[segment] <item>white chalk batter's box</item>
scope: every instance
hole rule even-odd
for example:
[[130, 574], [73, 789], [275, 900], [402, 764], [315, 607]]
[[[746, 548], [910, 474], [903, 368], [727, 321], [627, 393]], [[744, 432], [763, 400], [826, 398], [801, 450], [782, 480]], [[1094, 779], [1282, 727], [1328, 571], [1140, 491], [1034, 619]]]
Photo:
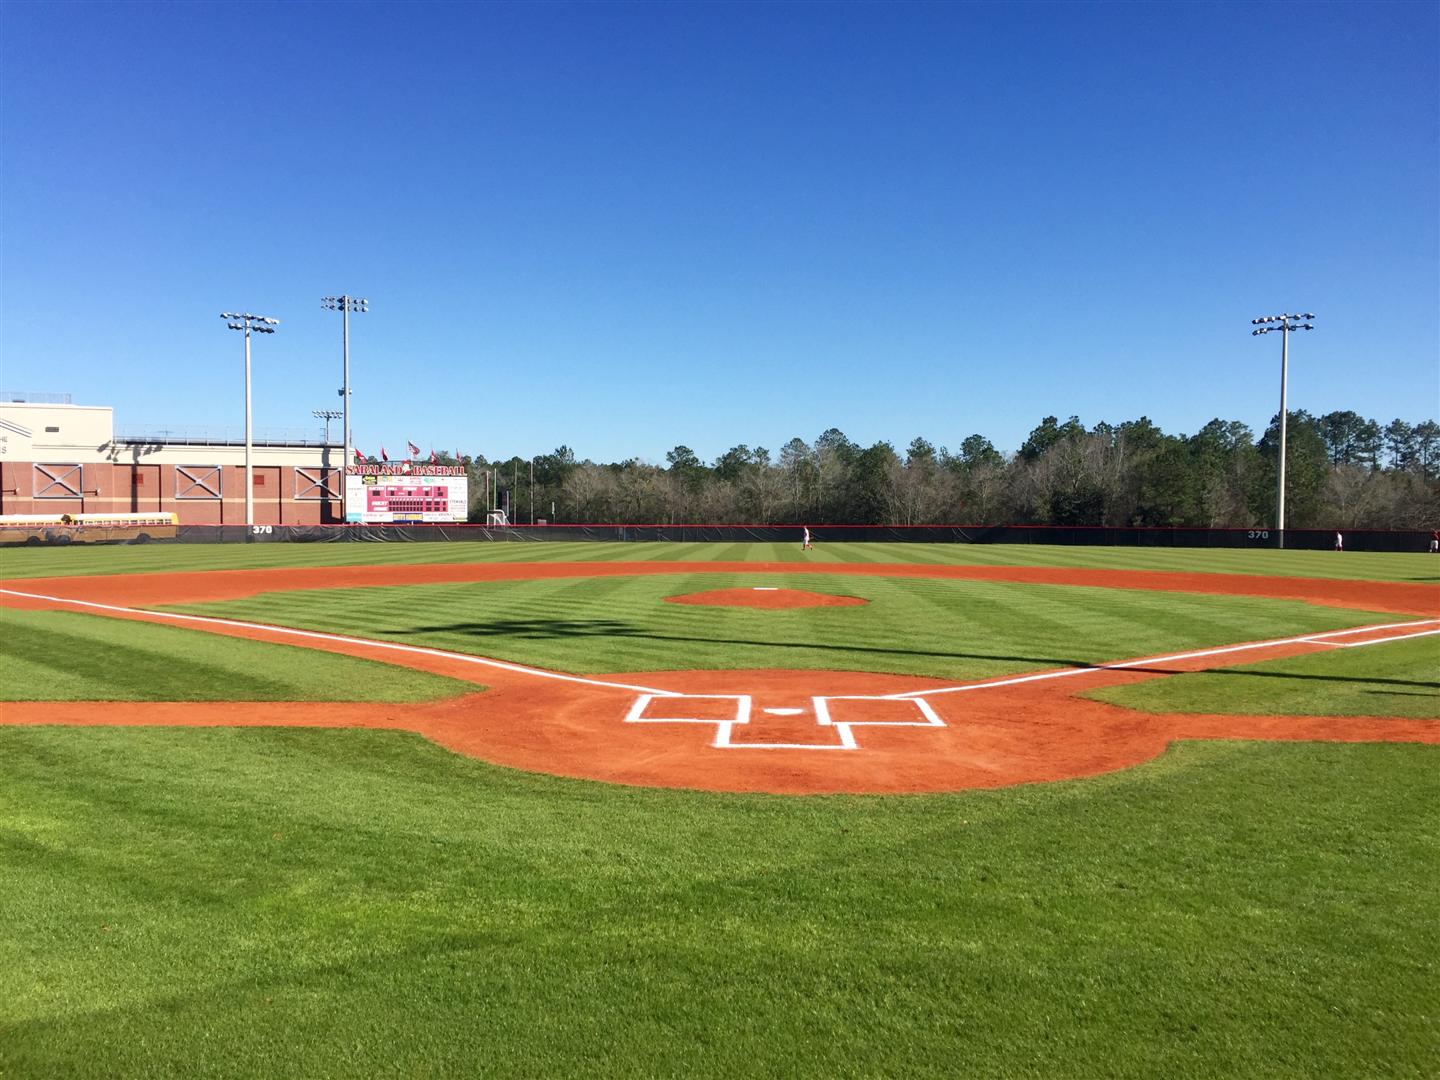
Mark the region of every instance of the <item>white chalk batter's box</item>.
[[[628, 723], [707, 724], [716, 728], [712, 747], [724, 749], [859, 750], [861, 747], [854, 729], [864, 727], [908, 727], [941, 728], [946, 726], [930, 704], [923, 699], [870, 696], [812, 696], [807, 707], [756, 708], [752, 695], [645, 694], [638, 695], [624, 720]], [[775, 741], [751, 741], [735, 731], [764, 723], [770, 717], [803, 719], [807, 713], [817, 729], [815, 742]]]

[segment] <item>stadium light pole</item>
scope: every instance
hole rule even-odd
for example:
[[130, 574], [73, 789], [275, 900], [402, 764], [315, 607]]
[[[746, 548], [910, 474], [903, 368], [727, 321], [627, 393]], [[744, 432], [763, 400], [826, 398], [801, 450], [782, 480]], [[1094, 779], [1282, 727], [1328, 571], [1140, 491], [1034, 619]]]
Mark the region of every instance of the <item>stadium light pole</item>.
[[334, 419], [343, 417], [343, 412], [339, 410], [312, 410], [312, 416], [325, 422], [325, 446], [328, 448], [330, 444], [329, 440], [330, 422]]
[[252, 426], [251, 377], [251, 350], [250, 341], [252, 332], [272, 334], [280, 320], [246, 313], [228, 313], [221, 313], [221, 317], [228, 320], [227, 325], [230, 330], [244, 331], [245, 428], [245, 523], [248, 528], [254, 524], [253, 501]]
[[1280, 393], [1280, 438], [1277, 501], [1277, 548], [1284, 549], [1287, 439], [1288, 334], [1297, 330], [1313, 330], [1314, 313], [1300, 314], [1285, 314], [1252, 319], [1252, 325], [1259, 328], [1252, 331], [1252, 336], [1259, 336], [1274, 331], [1282, 332], [1282, 359]]
[[[349, 375], [349, 342], [348, 317], [351, 312], [368, 313], [368, 299], [357, 298], [346, 295], [322, 297], [322, 308], [326, 310], [337, 310], [342, 312], [343, 382], [339, 392], [342, 399], [344, 446], [344, 457], [342, 471], [351, 464], [351, 428], [348, 415], [350, 400]], [[343, 510], [343, 488], [342, 490], [342, 514]]]

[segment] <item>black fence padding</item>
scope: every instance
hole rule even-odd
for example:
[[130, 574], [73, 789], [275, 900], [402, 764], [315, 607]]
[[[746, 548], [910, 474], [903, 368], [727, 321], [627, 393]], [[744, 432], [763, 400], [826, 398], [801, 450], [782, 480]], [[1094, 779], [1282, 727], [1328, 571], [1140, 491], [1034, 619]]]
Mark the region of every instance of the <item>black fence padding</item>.
[[[457, 524], [415, 524], [354, 525], [234, 526], [196, 525], [178, 527], [176, 541], [187, 543], [293, 543], [467, 541], [520, 543], [554, 541], [726, 543], [746, 542], [801, 543], [801, 526], [725, 525], [520, 525], [504, 527]], [[814, 543], [857, 542], [898, 542], [1210, 548], [1276, 548], [1275, 531], [1242, 529], [1066, 527], [997, 525], [991, 526], [897, 526], [811, 525]], [[1359, 530], [1343, 532], [1346, 551], [1427, 552], [1432, 533], [1414, 530]], [[1304, 550], [1334, 550], [1337, 535], [1334, 530], [1292, 529], [1285, 532], [1285, 548]]]

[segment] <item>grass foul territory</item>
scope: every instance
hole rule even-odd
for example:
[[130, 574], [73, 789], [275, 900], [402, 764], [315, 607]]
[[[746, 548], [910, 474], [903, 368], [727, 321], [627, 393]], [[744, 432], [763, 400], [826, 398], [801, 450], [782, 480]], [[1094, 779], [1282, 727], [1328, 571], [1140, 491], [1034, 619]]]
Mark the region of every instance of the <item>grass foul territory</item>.
[[1376, 715], [1428, 719], [1440, 717], [1440, 637], [1430, 636], [1373, 646], [1336, 647], [1333, 651], [1212, 671], [1191, 673], [1142, 685], [1093, 691], [1089, 696], [1131, 708], [1155, 712], [1224, 713], [1266, 715], [1296, 712], [1322, 716]]
[[182, 629], [61, 611], [24, 611], [0, 608], [0, 701], [350, 701], [405, 702], [441, 698], [477, 691], [476, 685], [370, 661], [271, 644], [193, 633]]

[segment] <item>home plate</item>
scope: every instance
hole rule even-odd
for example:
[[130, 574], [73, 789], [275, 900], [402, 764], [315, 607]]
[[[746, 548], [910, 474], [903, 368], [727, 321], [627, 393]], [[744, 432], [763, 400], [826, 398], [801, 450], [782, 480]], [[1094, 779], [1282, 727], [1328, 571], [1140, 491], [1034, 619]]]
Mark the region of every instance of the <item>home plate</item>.
[[[928, 702], [919, 698], [892, 698], [870, 695], [811, 696], [808, 706], [757, 707], [751, 694], [666, 694], [645, 693], [636, 698], [625, 718], [626, 723], [695, 724], [713, 726], [715, 733], [711, 746], [720, 749], [860, 750], [854, 727], [945, 727], [943, 721]], [[784, 719], [757, 722], [761, 716]]]

